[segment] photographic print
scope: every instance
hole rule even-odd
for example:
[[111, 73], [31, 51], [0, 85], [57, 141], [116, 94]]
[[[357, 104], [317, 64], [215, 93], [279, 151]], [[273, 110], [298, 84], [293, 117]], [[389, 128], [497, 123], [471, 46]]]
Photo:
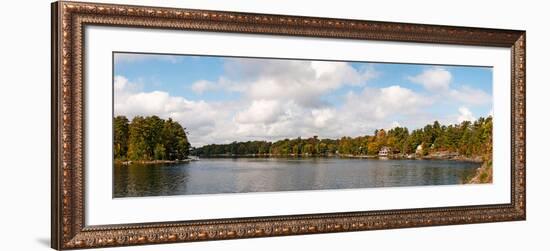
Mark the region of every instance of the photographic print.
[[358, 231], [526, 220], [526, 31], [518, 30], [390, 22], [383, 21], [299, 16], [61, 1], [52, 3], [51, 70], [51, 247], [59, 250]]
[[187, 55], [151, 54], [114, 52], [113, 84], [114, 95], [113, 122], [114, 198], [150, 196], [291, 191], [439, 185], [459, 185], [492, 183], [492, 67], [310, 60]]

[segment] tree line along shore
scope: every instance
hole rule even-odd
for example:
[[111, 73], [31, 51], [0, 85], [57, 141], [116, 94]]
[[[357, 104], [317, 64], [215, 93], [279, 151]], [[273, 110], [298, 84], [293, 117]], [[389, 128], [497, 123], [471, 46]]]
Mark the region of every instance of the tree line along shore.
[[305, 138], [284, 139], [272, 142], [266, 141], [258, 141], [234, 142], [227, 144], [211, 144], [195, 148], [191, 146], [184, 127], [170, 118], [166, 120], [162, 119], [157, 116], [136, 116], [130, 121], [124, 116], [116, 116], [114, 120], [114, 157], [117, 162], [167, 163], [188, 160], [189, 155], [212, 157], [218, 156], [229, 157], [263, 156], [274, 157], [329, 157], [333, 156], [355, 158], [381, 157], [398, 158], [433, 159], [446, 159], [463, 160], [483, 162], [482, 166], [474, 178], [482, 183], [488, 179], [492, 179], [492, 117], [482, 117], [473, 122], [467, 121], [458, 124], [448, 125], [442, 125], [436, 121], [421, 128], [410, 131], [405, 127], [396, 127], [389, 130], [380, 129], [375, 131], [373, 135], [367, 135], [355, 137], [342, 137], [338, 139], [321, 139], [316, 136]]
[[492, 153], [492, 117], [480, 118], [474, 122], [467, 121], [453, 125], [442, 125], [437, 121], [424, 127], [411, 132], [405, 127], [396, 127], [387, 131], [383, 129], [376, 130], [374, 134], [355, 137], [343, 137], [339, 139], [320, 139], [316, 136], [308, 138], [283, 139], [274, 142], [262, 141], [233, 142], [228, 144], [212, 144], [192, 149], [191, 153], [198, 156], [329, 156], [352, 157], [372, 157], [383, 156], [399, 158], [409, 157], [420, 158], [433, 158], [482, 161]]
[[120, 160], [183, 160], [190, 154], [200, 156], [330, 156], [353, 157], [374, 157], [378, 156], [399, 157], [413, 156], [421, 158], [481, 159], [492, 153], [492, 117], [480, 118], [474, 122], [466, 121], [459, 124], [449, 125], [441, 125], [438, 121], [411, 132], [405, 127], [396, 127], [387, 131], [383, 129], [376, 130], [374, 134], [355, 137], [343, 137], [339, 139], [320, 139], [316, 136], [304, 139], [300, 137], [292, 139], [285, 139], [272, 142], [266, 141], [258, 141], [234, 142], [226, 144], [211, 144], [196, 148], [191, 147], [185, 129], [177, 122], [170, 118], [166, 120], [162, 119], [157, 116], [136, 116], [130, 121], [124, 116], [116, 116], [114, 120], [114, 158]]

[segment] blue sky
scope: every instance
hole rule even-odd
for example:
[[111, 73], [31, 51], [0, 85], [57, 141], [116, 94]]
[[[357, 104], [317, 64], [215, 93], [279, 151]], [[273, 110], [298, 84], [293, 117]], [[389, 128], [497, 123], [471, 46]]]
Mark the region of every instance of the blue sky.
[[[406, 126], [412, 129], [437, 120], [445, 124], [457, 123], [464, 120], [471, 120], [492, 113], [492, 69], [488, 67], [456, 66], [354, 62], [337, 62], [298, 60], [245, 58], [114, 53], [115, 114], [132, 117], [136, 115], [157, 115], [176, 119], [191, 131], [192, 137], [199, 144], [240, 140], [272, 140], [297, 136], [308, 137], [307, 133], [328, 137], [352, 136], [370, 134], [373, 129], [390, 127], [394, 125]], [[347, 129], [339, 129], [338, 123], [354, 125]]]

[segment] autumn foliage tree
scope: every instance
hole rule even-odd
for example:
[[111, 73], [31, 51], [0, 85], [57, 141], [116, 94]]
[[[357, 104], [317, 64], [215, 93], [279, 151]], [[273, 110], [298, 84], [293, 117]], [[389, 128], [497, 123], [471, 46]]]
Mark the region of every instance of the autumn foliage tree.
[[212, 155], [264, 155], [287, 156], [307, 156], [348, 155], [352, 156], [363, 155], [376, 155], [384, 147], [390, 147], [394, 153], [407, 154], [416, 153], [417, 146], [422, 145], [421, 156], [436, 152], [453, 152], [467, 157], [489, 155], [492, 151], [492, 117], [487, 118], [480, 118], [474, 122], [466, 121], [459, 124], [449, 125], [442, 125], [437, 121], [411, 132], [405, 127], [395, 127], [389, 130], [380, 129], [375, 131], [373, 135], [367, 135], [355, 137], [346, 136], [339, 139], [320, 139], [316, 136], [304, 139], [300, 137], [293, 139], [285, 139], [273, 142], [261, 141], [233, 142], [229, 144], [213, 144], [200, 147], [194, 150], [194, 154], [207, 156]]

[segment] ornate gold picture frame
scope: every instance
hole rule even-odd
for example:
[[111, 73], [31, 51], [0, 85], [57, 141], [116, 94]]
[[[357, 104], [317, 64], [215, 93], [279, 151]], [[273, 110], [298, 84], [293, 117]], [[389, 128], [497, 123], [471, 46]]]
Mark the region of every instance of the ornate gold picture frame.
[[[52, 211], [51, 246], [55, 249], [72, 249], [214, 240], [352, 231], [509, 221], [526, 220], [525, 150], [526, 146], [526, 98], [525, 31], [369, 21], [212, 11], [72, 2], [54, 2], [52, 6], [52, 126], [52, 158], [51, 167]], [[86, 225], [85, 178], [87, 167], [84, 160], [94, 156], [85, 156], [85, 84], [85, 27], [90, 25], [158, 29], [259, 34], [285, 36], [402, 42], [510, 48], [511, 52], [511, 150], [511, 193], [510, 203], [504, 204], [426, 208], [406, 208], [394, 210], [361, 211], [258, 217], [201, 220], [107, 225]]]

